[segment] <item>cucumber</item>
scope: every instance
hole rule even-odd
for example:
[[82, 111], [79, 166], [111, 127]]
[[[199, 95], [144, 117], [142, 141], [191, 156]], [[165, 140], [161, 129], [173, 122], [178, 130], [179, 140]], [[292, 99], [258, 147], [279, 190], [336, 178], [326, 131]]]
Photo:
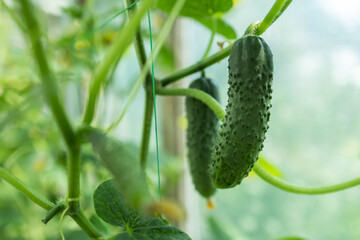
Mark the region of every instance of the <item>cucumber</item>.
[[268, 128], [268, 123], [270, 116], [273, 72], [273, 60], [270, 48], [262, 38], [252, 35], [246, 35], [235, 42], [231, 50], [229, 59], [228, 102], [226, 108], [226, 114], [223, 123], [220, 127], [219, 133], [213, 153], [210, 168], [210, 174], [214, 185], [218, 188], [231, 188], [240, 183], [249, 173], [257, 160], [265, 139], [265, 134]]
[[[186, 112], [188, 121], [187, 136], [188, 157], [192, 179], [196, 190], [204, 197], [208, 198], [214, 193], [216, 189], [213, 185], [209, 173], [209, 166], [211, 159], [212, 150], [215, 144], [218, 131], [218, 118], [210, 108], [200, 101], [194, 98], [186, 97]], [[203, 91], [207, 93], [217, 100], [218, 100], [218, 91], [216, 86], [212, 80], [203, 76], [200, 78], [193, 81], [189, 87]]]

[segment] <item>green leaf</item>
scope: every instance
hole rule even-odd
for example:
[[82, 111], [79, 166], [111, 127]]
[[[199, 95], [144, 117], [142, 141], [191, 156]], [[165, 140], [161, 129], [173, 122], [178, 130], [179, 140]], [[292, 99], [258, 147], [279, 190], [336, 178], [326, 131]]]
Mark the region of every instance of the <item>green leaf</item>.
[[228, 39], [236, 39], [237, 37], [237, 35], [234, 29], [230, 25], [220, 18], [215, 17], [211, 17], [205, 16], [207, 17], [199, 17], [193, 18], [197, 21], [209, 29], [213, 31], [214, 28], [216, 32], [217, 33], [221, 35], [222, 35]]
[[113, 180], [109, 180], [100, 184], [100, 185], [96, 190], [94, 194], [94, 204], [96, 212], [104, 221], [116, 226], [126, 227], [127, 223], [135, 221], [137, 217], [137, 213], [127, 205], [123, 199], [120, 195], [120, 192]]
[[121, 193], [127, 202], [137, 209], [144, 207], [152, 199], [150, 195], [146, 181], [145, 174], [140, 165], [139, 159], [132, 152], [127, 149], [126, 145], [96, 129], [88, 127], [80, 130], [82, 137], [88, 139], [91, 143], [94, 150], [107, 168], [113, 175]]
[[119, 189], [113, 180], [109, 180], [100, 184], [100, 185], [96, 190], [94, 194], [94, 204], [96, 212], [103, 220], [113, 225], [123, 227], [125, 231], [110, 239], [117, 240], [122, 240], [127, 239], [138, 240], [142, 239], [149, 240], [159, 240], [163, 239], [176, 240], [187, 240], [191, 239], [188, 235], [177, 228], [169, 225], [163, 219], [154, 217], [146, 217], [139, 214], [127, 204], [121, 196]]
[[224, 224], [216, 218], [214, 216], [210, 216], [207, 218], [207, 222], [209, 229], [209, 234], [211, 235], [211, 239], [224, 239], [233, 240], [236, 238], [230, 234], [227, 228], [229, 226], [224, 226]]
[[[231, 9], [233, 5], [233, 1], [231, 0], [195, 0], [197, 1], [191, 0], [187, 0], [184, 5], [182, 11], [181, 9], [180, 15], [184, 16], [193, 17], [198, 17], [211, 16], [217, 13], [223, 13]], [[176, 2], [176, 0], [158, 0], [156, 5], [158, 8], [167, 12], [170, 12]]]

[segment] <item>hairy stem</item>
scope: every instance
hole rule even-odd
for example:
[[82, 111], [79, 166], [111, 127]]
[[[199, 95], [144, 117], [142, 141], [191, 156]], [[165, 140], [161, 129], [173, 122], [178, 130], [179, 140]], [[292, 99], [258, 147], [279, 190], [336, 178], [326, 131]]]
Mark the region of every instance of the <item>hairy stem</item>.
[[140, 7], [137, 10], [129, 22], [126, 26], [122, 28], [113, 44], [110, 48], [105, 56], [98, 66], [93, 77], [87, 104], [84, 117], [83, 122], [90, 125], [93, 120], [97, 101], [100, 90], [101, 85], [108, 77], [108, 75], [112, 67], [117, 64], [126, 49], [130, 44], [137, 30], [142, 18], [146, 12], [151, 6], [154, 0], [143, 0]]
[[232, 45], [231, 43], [231, 45], [204, 59], [188, 67], [178, 71], [160, 80], [162, 86], [166, 86], [182, 78], [194, 73], [202, 70], [212, 65], [229, 56]]
[[41, 207], [47, 210], [51, 210], [55, 205], [55, 204], [49, 201], [38, 193], [28, 186], [27, 186], [19, 179], [13, 175], [8, 171], [1, 167], [0, 168], [0, 177], [2, 178], [10, 184], [17, 189], [35, 203]]
[[[294, 193], [303, 194], [324, 194], [338, 191], [360, 185], [360, 178], [355, 178], [355, 179], [338, 184], [328, 186], [320, 187], [303, 187], [290, 184], [272, 175], [263, 168], [259, 163], [255, 163], [253, 169], [262, 179], [276, 187], [285, 191]], [[170, 89], [162, 88], [157, 91], [157, 94], [161, 95], [184, 96], [193, 97], [201, 101], [214, 111], [221, 121], [225, 117], [226, 113], [219, 104], [216, 100], [206, 93], [199, 90], [193, 89]]]
[[272, 175], [268, 172], [258, 163], [256, 163], [253, 168], [253, 169], [257, 175], [265, 181], [276, 187], [288, 192], [290, 192], [298, 194], [305, 194], [309, 195], [324, 194], [335, 192], [347, 189], [355, 186], [360, 185], [360, 178], [358, 178], [337, 184], [327, 186], [319, 187], [303, 187], [290, 184]]

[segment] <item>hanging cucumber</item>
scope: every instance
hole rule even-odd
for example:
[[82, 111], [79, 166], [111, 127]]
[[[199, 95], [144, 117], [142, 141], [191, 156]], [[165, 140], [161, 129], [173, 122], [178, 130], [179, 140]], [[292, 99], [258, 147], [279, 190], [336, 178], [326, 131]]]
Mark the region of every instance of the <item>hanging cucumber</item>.
[[229, 74], [228, 103], [226, 107], [226, 115], [220, 128], [219, 135], [212, 156], [210, 168], [210, 172], [213, 183], [218, 188], [231, 188], [240, 183], [248, 175], [255, 163], [263, 146], [270, 116], [269, 110], [271, 106], [272, 83], [273, 75], [273, 60], [270, 48], [262, 38], [252, 35], [246, 35], [234, 43], [229, 58]]
[[[213, 185], [209, 173], [209, 165], [210, 163], [212, 150], [215, 144], [218, 131], [218, 118], [210, 108], [200, 101], [194, 98], [186, 97], [186, 112], [188, 121], [187, 136], [188, 157], [189, 159], [191, 173], [195, 189], [203, 196], [207, 198], [214, 194], [216, 189]], [[218, 100], [218, 92], [216, 86], [212, 80], [202, 76], [202, 77], [192, 82], [189, 87], [197, 89], [206, 92], [214, 98]]]

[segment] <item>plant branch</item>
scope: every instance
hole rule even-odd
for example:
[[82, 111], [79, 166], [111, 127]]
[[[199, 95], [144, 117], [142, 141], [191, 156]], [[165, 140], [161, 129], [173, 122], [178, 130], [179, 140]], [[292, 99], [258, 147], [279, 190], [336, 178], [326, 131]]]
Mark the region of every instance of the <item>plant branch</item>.
[[274, 23], [286, 9], [292, 1], [293, 0], [276, 0], [276, 1], [268, 13], [265, 17], [256, 27], [254, 34], [259, 36], [260, 35], [264, 33], [270, 25]]
[[221, 121], [225, 116], [225, 112], [217, 101], [211, 96], [203, 91], [197, 89], [187, 88], [159, 88], [156, 93], [159, 95], [168, 96], [183, 96], [192, 97], [197, 99], [205, 103], [219, 118]]
[[[303, 187], [290, 184], [272, 175], [268, 172], [257, 162], [254, 166], [253, 169], [262, 179], [276, 187], [288, 192], [313, 195], [316, 194], [324, 194], [338, 191], [360, 185], [360, 178], [356, 178], [352, 180], [337, 184], [328, 186], [320, 187]], [[184, 96], [193, 97], [201, 101], [214, 111], [221, 121], [225, 117], [226, 113], [217, 102], [216, 100], [206, 93], [199, 90], [193, 89], [173, 89], [161, 88], [156, 92], [160, 95]]]
[[65, 140], [68, 148], [68, 155], [69, 155], [67, 164], [68, 170], [68, 196], [70, 200], [69, 207], [69, 213], [74, 214], [78, 210], [79, 204], [78, 205], [80, 188], [80, 170], [79, 147], [78, 147], [76, 134], [71, 126], [59, 99], [54, 75], [48, 63], [41, 40], [41, 35], [39, 26], [35, 16], [34, 10], [31, 3], [27, 0], [21, 0], [22, 11], [28, 30], [27, 32], [31, 41], [34, 55], [40, 71], [43, 90], [47, 101]]
[[80, 209], [75, 215], [71, 216], [73, 219], [86, 234], [93, 239], [93, 238], [95, 239], [100, 238], [102, 234], [101, 233], [88, 219]]
[[[148, 71], [145, 78], [144, 89], [145, 87], [145, 105], [144, 112], [143, 127], [140, 152], [139, 158], [140, 156], [141, 167], [145, 168], [148, 152], [150, 140], [151, 126], [153, 115], [153, 104], [154, 102], [152, 94], [152, 75], [150, 71]], [[136, 52], [140, 68], [143, 68], [146, 63], [147, 58], [143, 40], [140, 29], [138, 30], [135, 36], [134, 45]], [[127, 6], [134, 4], [135, 0], [126, 0]], [[134, 8], [128, 11], [128, 17], [132, 14]]]
[[[7, 182], [18, 190], [26, 196], [35, 203], [46, 210], [52, 210], [56, 205], [45, 198], [30, 187], [26, 185], [19, 179], [13, 175], [8, 171], [1, 167], [0, 168], [0, 178], [3, 178]], [[78, 211], [76, 214], [71, 216], [77, 223], [89, 236], [93, 238], [97, 238], [101, 236], [100, 232], [93, 225], [84, 215], [82, 211]]]
[[154, 100], [152, 91], [146, 91], [145, 94], [145, 105], [144, 112], [143, 127], [141, 144], [140, 153], [140, 162], [143, 169], [145, 169], [147, 160], [147, 158], [149, 147], [150, 140], [151, 126], [153, 116], [153, 112]]
[[140, 7], [137, 10], [127, 25], [121, 29], [116, 39], [101, 62], [99, 63], [97, 67], [90, 87], [90, 91], [84, 117], [83, 122], [90, 125], [93, 119], [96, 106], [97, 99], [99, 94], [101, 85], [107, 78], [112, 66], [117, 64], [116, 60], [119, 61], [126, 49], [130, 44], [138, 28], [142, 18], [146, 12], [151, 6], [154, 0], [143, 0]]
[[162, 86], [166, 86], [182, 78], [194, 73], [202, 70], [212, 65], [229, 56], [232, 45], [231, 43], [231, 45], [206, 58], [188, 67], [178, 71], [160, 80]]
[[68, 147], [72, 146], [76, 140], [76, 136], [61, 103], [59, 99], [58, 92], [54, 75], [48, 63], [45, 52], [44, 48], [41, 41], [41, 33], [38, 22], [35, 17], [34, 10], [31, 3], [27, 0], [20, 0], [22, 14], [24, 18], [27, 29], [27, 33], [30, 39], [33, 50], [34, 57], [38, 66], [42, 83], [42, 90], [45, 96], [47, 102], [59, 128], [63, 136]]
[[73, 215], [77, 213], [79, 211], [80, 189], [80, 147], [78, 146], [73, 146], [68, 152], [67, 164], [68, 174], [68, 185], [67, 200], [69, 207], [68, 211], [67, 211], [69, 215]]
[[256, 163], [253, 168], [253, 169], [257, 175], [265, 181], [272, 185], [285, 191], [294, 193], [299, 194], [309, 194], [307, 195], [325, 194], [335, 192], [347, 189], [355, 186], [360, 185], [360, 178], [356, 178], [352, 180], [333, 185], [320, 187], [303, 187], [290, 184], [272, 175], [268, 172], [258, 163]]
[[0, 1], [4, 7], [7, 12], [8, 12], [11, 17], [16, 23], [20, 29], [24, 32], [26, 31], [26, 28], [25, 27], [16, 14], [13, 9], [12, 9], [6, 4], [4, 0], [0, 0]]
[[152, 59], [155, 60], [159, 53], [173, 25], [176, 18], [180, 12], [185, 1], [186, 0], [180, 0], [176, 2], [176, 3], [170, 13], [160, 32], [156, 43], [151, 56], [147, 58], [146, 62], [141, 71], [140, 75], [136, 81], [134, 86], [126, 103], [120, 115], [105, 131], [108, 132], [115, 128], [121, 121], [127, 110], [134, 99], [140, 87], [144, 82], [151, 65]]
[[1, 167], [0, 168], [0, 177], [2, 178], [10, 184], [17, 189], [35, 203], [41, 207], [47, 210], [51, 210], [56, 205], [39, 194], [31, 188], [30, 187], [25, 185], [22, 181], [13, 175], [8, 171]]

